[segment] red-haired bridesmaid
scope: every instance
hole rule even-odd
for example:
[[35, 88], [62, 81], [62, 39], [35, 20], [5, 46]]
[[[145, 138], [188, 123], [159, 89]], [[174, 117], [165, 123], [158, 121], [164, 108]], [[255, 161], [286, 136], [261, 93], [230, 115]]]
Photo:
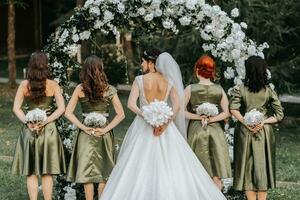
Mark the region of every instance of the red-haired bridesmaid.
[[[194, 72], [199, 81], [198, 83], [187, 86], [185, 90], [185, 100], [187, 108], [186, 116], [189, 120], [188, 131], [188, 142], [192, 149], [215, 183], [221, 190], [222, 184], [221, 179], [231, 177], [231, 168], [229, 154], [223, 128], [220, 122], [229, 117], [228, 100], [226, 94], [221, 86], [212, 82], [211, 79], [214, 79], [216, 65], [214, 61], [211, 57], [204, 55], [197, 60], [194, 68]], [[198, 105], [208, 105], [202, 103], [208, 103], [219, 113], [215, 113], [215, 115], [201, 114], [197, 111]]]

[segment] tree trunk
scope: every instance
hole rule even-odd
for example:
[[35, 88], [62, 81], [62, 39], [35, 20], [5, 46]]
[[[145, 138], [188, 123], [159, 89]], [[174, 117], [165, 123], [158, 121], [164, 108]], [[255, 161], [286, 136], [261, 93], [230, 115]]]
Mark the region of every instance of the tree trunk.
[[11, 87], [15, 87], [16, 85], [16, 64], [15, 45], [15, 8], [13, 0], [9, 0], [8, 3], [8, 36], [7, 40], [8, 50], [8, 65], [9, 79], [8, 83]]
[[34, 16], [34, 38], [35, 48], [36, 50], [40, 50], [42, 47], [42, 27], [41, 20], [42, 22], [41, 15], [41, 1], [39, 0], [33, 0]]

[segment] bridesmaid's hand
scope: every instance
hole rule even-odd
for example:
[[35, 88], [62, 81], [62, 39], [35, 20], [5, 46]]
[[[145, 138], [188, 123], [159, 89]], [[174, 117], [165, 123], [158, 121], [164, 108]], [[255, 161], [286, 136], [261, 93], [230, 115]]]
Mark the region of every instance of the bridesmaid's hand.
[[261, 130], [262, 129], [263, 129], [265, 123], [263, 122], [265, 121], [262, 122], [259, 124], [255, 126], [255, 129], [257, 132]]
[[29, 129], [31, 129], [29, 130], [33, 132], [37, 131], [37, 125], [34, 123], [28, 123], [26, 124], [28, 128]]
[[202, 127], [208, 126], [207, 125], [209, 121], [209, 117], [203, 115], [202, 119], [201, 117], [201, 121]]
[[95, 132], [94, 128], [86, 127], [82, 130], [85, 132], [85, 133], [91, 136], [95, 134]]
[[104, 128], [97, 128], [96, 127], [95, 132], [93, 135], [96, 137], [100, 137], [103, 136], [106, 132]]

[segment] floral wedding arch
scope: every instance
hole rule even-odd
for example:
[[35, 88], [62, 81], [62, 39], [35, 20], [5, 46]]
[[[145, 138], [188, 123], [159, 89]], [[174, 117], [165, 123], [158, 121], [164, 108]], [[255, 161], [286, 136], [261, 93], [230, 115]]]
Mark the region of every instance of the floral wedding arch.
[[[49, 54], [51, 70], [54, 77], [62, 86], [68, 86], [67, 72], [67, 68], [71, 67], [74, 68], [80, 67], [80, 64], [76, 62], [74, 58], [77, 54], [80, 43], [85, 40], [89, 40], [93, 35], [100, 31], [105, 34], [111, 34], [118, 37], [121, 30], [126, 30], [132, 32], [139, 32], [150, 33], [158, 30], [171, 32], [177, 35], [183, 28], [192, 28], [199, 31], [199, 33], [204, 42], [201, 46], [205, 52], [209, 52], [215, 57], [229, 65], [223, 74], [226, 79], [232, 79], [235, 85], [242, 83], [245, 76], [245, 69], [244, 62], [250, 55], [257, 55], [264, 57], [263, 50], [268, 47], [268, 43], [258, 44], [246, 36], [244, 30], [248, 28], [245, 22], [238, 23], [233, 20], [239, 16], [239, 10], [236, 8], [231, 11], [230, 16], [217, 5], [212, 6], [206, 3], [205, 0], [87, 0], [83, 7], [75, 8], [75, 14], [57, 29], [50, 37], [44, 51]], [[64, 144], [69, 151], [71, 147], [71, 137], [76, 130], [74, 126], [68, 124], [61, 118], [58, 126], [64, 140]], [[75, 191], [72, 187], [74, 184], [67, 185], [59, 182], [61, 189], [58, 193], [58, 199], [74, 199]], [[232, 144], [233, 129], [227, 128], [227, 134], [230, 144]], [[70, 99], [65, 92], [65, 99]]]

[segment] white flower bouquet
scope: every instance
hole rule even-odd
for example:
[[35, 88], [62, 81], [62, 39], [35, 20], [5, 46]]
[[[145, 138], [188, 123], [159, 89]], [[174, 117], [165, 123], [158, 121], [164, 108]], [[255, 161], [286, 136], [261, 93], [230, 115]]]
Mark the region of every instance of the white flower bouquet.
[[204, 115], [208, 117], [212, 117], [218, 115], [219, 113], [217, 106], [213, 104], [206, 102], [204, 103], [203, 103], [197, 106], [196, 111], [197, 114], [200, 115]]
[[25, 117], [25, 122], [28, 123], [38, 123], [45, 122], [47, 120], [47, 116], [46, 111], [43, 110], [38, 108], [35, 108], [35, 109], [28, 111], [28, 112]]
[[93, 127], [98, 128], [102, 127], [106, 124], [107, 120], [107, 119], [103, 114], [95, 112], [90, 112], [92, 113], [84, 114], [83, 114], [85, 118], [84, 120], [84, 124], [90, 127]]
[[150, 124], [151, 126], [158, 127], [168, 122], [168, 121], [173, 115], [174, 114], [171, 107], [166, 103], [167, 102], [162, 101], [155, 100], [149, 104], [142, 107], [143, 112], [142, 113], [144, 118], [146, 122]]
[[252, 109], [252, 110], [246, 113], [244, 117], [244, 123], [248, 126], [255, 126], [261, 123], [262, 121], [263, 123], [264, 118], [264, 114], [255, 109]]

